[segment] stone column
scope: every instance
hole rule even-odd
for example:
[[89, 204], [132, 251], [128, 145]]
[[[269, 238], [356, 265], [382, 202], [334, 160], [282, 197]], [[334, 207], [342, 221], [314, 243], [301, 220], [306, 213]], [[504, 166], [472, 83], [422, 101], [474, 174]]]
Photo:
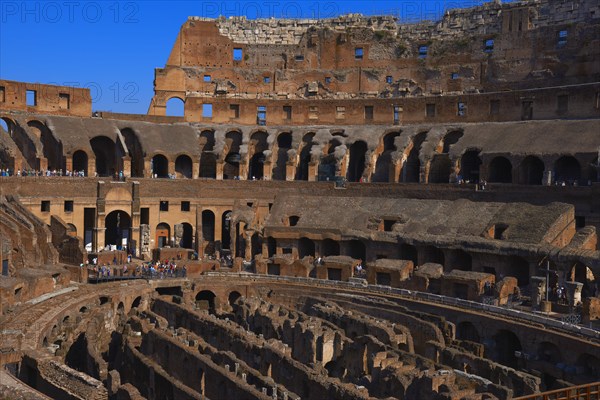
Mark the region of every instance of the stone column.
[[553, 171], [551, 170], [545, 170], [543, 174], [542, 183], [542, 185], [547, 186], [551, 186], [553, 182]]
[[148, 177], [152, 178], [153, 171], [152, 170], [152, 159], [150, 158], [148, 158], [144, 160], [144, 177]]
[[216, 179], [219, 180], [223, 180], [223, 176], [224, 162], [223, 160], [217, 160], [216, 165]]
[[192, 178], [194, 179], [198, 179], [199, 177], [200, 163], [199, 161], [197, 162], [193, 162], [192, 171]]
[[317, 181], [318, 175], [318, 171], [319, 161], [317, 160], [309, 162], [308, 173], [308, 181], [312, 182]]
[[546, 284], [546, 277], [534, 276], [530, 278], [531, 294], [531, 301], [532, 309], [540, 309], [541, 302], [545, 300]]
[[168, 163], [168, 173], [172, 175], [175, 174], [175, 162], [171, 160], [169, 160]]
[[583, 284], [579, 282], [565, 282], [565, 287], [567, 291], [567, 296], [569, 307], [573, 308], [581, 304], [581, 295]]

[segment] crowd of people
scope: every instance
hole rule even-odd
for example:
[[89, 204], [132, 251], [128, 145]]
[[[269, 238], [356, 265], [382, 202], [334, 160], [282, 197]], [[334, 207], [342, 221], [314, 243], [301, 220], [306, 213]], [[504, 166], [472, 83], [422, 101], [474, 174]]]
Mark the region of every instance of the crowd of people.
[[59, 170], [53, 169], [54, 170], [46, 169], [39, 170], [35, 169], [18, 169], [14, 171], [9, 168], [0, 169], [0, 176], [7, 177], [13, 176], [22, 177], [53, 177], [57, 176], [78, 177], [85, 177], [86, 175], [85, 170], [74, 170], [74, 171], [58, 169]]
[[105, 280], [115, 279], [118, 277], [136, 277], [156, 279], [173, 278], [181, 278], [187, 276], [187, 268], [185, 264], [181, 267], [178, 266], [174, 259], [170, 260], [163, 260], [146, 262], [133, 266], [131, 264], [132, 259], [128, 256], [128, 264], [118, 265], [115, 259], [112, 266], [105, 263], [101, 266], [97, 265], [97, 258], [93, 258], [91, 267], [88, 263], [87, 267], [90, 269], [91, 276], [95, 277], [100, 280], [107, 279]]

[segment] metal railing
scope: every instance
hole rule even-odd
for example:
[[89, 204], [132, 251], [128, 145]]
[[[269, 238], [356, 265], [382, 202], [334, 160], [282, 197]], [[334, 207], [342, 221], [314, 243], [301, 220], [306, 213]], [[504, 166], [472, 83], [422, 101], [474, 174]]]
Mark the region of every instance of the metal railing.
[[561, 389], [514, 398], [514, 400], [600, 400], [600, 381], [593, 383]]

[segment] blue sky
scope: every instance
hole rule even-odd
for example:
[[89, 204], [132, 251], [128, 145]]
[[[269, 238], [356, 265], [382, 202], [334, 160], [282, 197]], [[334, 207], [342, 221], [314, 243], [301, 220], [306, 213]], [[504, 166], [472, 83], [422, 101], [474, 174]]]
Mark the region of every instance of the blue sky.
[[189, 16], [217, 17], [221, 15], [245, 15], [250, 18], [288, 17], [293, 18], [331, 17], [352, 12], [368, 15], [392, 13], [409, 22], [438, 18], [445, 9], [471, 6], [482, 3], [474, 0], [376, 1], [282, 1], [277, 0], [247, 1], [92, 1], [69, 0], [47, 1], [21, 1], [1, 0], [0, 5], [0, 78], [13, 80], [85, 87], [91, 88], [94, 110], [134, 113], [146, 113], [153, 91], [154, 68], [164, 66], [180, 27]]

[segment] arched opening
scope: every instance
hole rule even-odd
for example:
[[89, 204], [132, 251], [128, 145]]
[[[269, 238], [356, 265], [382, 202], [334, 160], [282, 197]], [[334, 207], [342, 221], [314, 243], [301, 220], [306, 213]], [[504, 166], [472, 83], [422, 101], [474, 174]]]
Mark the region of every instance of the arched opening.
[[152, 158], [151, 163], [151, 169], [153, 174], [158, 178], [169, 178], [168, 161], [164, 155], [158, 154]]
[[301, 237], [299, 241], [298, 246], [298, 255], [300, 259], [301, 259], [307, 256], [311, 256], [314, 257], [315, 255], [315, 245], [314, 241], [308, 238], [304, 237]]
[[340, 247], [338, 242], [334, 240], [330, 239], [324, 239], [321, 244], [321, 254], [323, 257], [340, 255]]
[[311, 150], [314, 144], [315, 144], [313, 140], [316, 133], [311, 132], [306, 134], [305, 134], [302, 140], [303, 144], [300, 153], [299, 162], [296, 173], [296, 180], [305, 180], [305, 181], [309, 179], [309, 167], [311, 159]]
[[556, 161], [554, 165], [554, 172], [555, 180], [559, 182], [565, 182], [571, 184], [576, 183], [580, 183], [579, 181], [581, 178], [581, 167], [579, 162], [574, 157], [570, 156], [563, 156]]
[[73, 171], [77, 172], [82, 171], [84, 171], [84, 175], [88, 177], [88, 157], [87, 153], [81, 150], [77, 150], [73, 155]]
[[366, 153], [368, 148], [366, 142], [362, 141], [355, 141], [350, 147], [350, 156], [347, 173], [347, 179], [351, 182], [357, 182], [361, 180], [363, 173], [365, 169], [365, 161]]
[[231, 131], [226, 133], [226, 146], [228, 149], [227, 154], [225, 158], [225, 163], [223, 169], [223, 179], [234, 179], [239, 178], [239, 166], [241, 159], [239, 152], [242, 141], [242, 136], [241, 132], [235, 131]]
[[418, 252], [416, 247], [412, 245], [404, 243], [400, 245], [400, 258], [404, 260], [411, 260], [416, 267], [418, 264]]
[[491, 160], [489, 167], [489, 177], [488, 181], [495, 183], [512, 183], [512, 164], [506, 157], [498, 156]]
[[183, 100], [177, 97], [173, 97], [169, 99], [168, 100], [166, 104], [166, 115], [169, 116], [174, 116], [183, 117], [184, 115], [185, 108], [185, 104]]
[[535, 156], [527, 156], [521, 163], [519, 167], [519, 184], [538, 185], [542, 185], [543, 176], [545, 168], [544, 164], [542, 160]]
[[175, 171], [178, 178], [192, 178], [192, 172], [193, 166], [192, 160], [189, 156], [185, 155], [181, 155], [176, 158], [175, 164]]
[[590, 166], [589, 179], [592, 182], [600, 182], [600, 161], [598, 157], [596, 157]]
[[212, 291], [206, 290], [201, 290], [195, 297], [196, 305], [199, 310], [207, 311], [211, 314], [215, 314], [216, 309], [215, 308], [215, 301], [216, 295]]
[[75, 225], [71, 223], [68, 223], [66, 224], [67, 228], [67, 234], [72, 237], [76, 237], [77, 235], [77, 229]]
[[523, 350], [519, 339], [512, 331], [506, 330], [500, 330], [493, 336], [494, 344], [494, 355], [493, 359], [503, 365], [513, 368], [518, 368], [518, 359], [514, 352]]
[[273, 180], [286, 180], [286, 164], [288, 160], [288, 152], [292, 146], [292, 134], [288, 132], [284, 132], [279, 135], [277, 139], [278, 148], [276, 165], [273, 172]]
[[131, 308], [138, 308], [141, 304], [142, 298], [141, 296], [137, 296], [132, 303]]
[[363, 261], [361, 262], [366, 262], [366, 247], [363, 241], [359, 240], [351, 240], [347, 242], [347, 247], [348, 251], [347, 255], [355, 259]]
[[435, 263], [443, 265], [445, 264], [445, 259], [443, 251], [438, 248], [434, 246], [426, 246], [422, 248], [421, 256], [422, 260], [422, 264], [427, 263]]
[[420, 132], [412, 138], [412, 147], [409, 153], [406, 161], [402, 171], [402, 182], [411, 182], [416, 183], [420, 182], [420, 178], [421, 162], [419, 157], [422, 144], [425, 141], [427, 133], [425, 132]]
[[466, 340], [474, 342], [479, 343], [481, 339], [477, 329], [474, 324], [468, 321], [463, 321], [458, 324], [456, 328], [456, 338], [459, 340]]
[[39, 139], [42, 145], [43, 155], [47, 161], [47, 168], [51, 170], [58, 170], [64, 168], [63, 161], [63, 149], [62, 142], [58, 141], [47, 126], [41, 122], [36, 120], [32, 120], [27, 123], [31, 130], [35, 130], [35, 134]]
[[249, 175], [248, 179], [254, 180], [258, 180], [263, 179], [264, 175], [264, 165], [266, 158], [264, 154], [261, 152], [253, 155], [250, 161], [249, 170]]
[[96, 167], [96, 172], [98, 176], [113, 176], [117, 168], [117, 165], [115, 161], [116, 149], [115, 142], [106, 136], [99, 136], [91, 139], [90, 144], [95, 155]]
[[387, 134], [383, 138], [383, 151], [377, 159], [374, 172], [372, 178], [372, 182], [390, 182], [390, 177], [394, 177], [392, 170], [393, 166], [392, 159], [392, 155], [397, 149], [395, 144], [395, 140], [400, 134], [400, 132], [392, 132]]
[[562, 361], [563, 359], [560, 351], [558, 347], [554, 343], [548, 342], [541, 342], [538, 346], [537, 354], [540, 361], [548, 362], [554, 365]]
[[166, 223], [159, 223], [156, 228], [156, 239], [155, 243], [156, 243], [158, 248], [160, 248], [171, 245], [170, 244], [170, 225]]
[[186, 222], [185, 222], [181, 224], [183, 227], [183, 232], [179, 243], [180, 247], [187, 249], [193, 249], [193, 229], [192, 225]]
[[129, 248], [129, 244], [131, 224], [131, 218], [127, 212], [119, 210], [115, 210], [108, 214], [105, 219], [105, 245], [114, 245], [118, 247], [116, 249]]
[[583, 375], [597, 379], [598, 376], [600, 376], [600, 359], [596, 356], [586, 353], [582, 353], [578, 358], [576, 365], [581, 368]]
[[240, 297], [242, 297], [240, 293], [237, 291], [231, 291], [228, 297], [228, 301], [229, 305], [233, 307], [233, 306]]
[[0, 118], [0, 128], [10, 136], [12, 136], [13, 126], [14, 126], [12, 121], [10, 119], [6, 118]]
[[[341, 146], [341, 142], [338, 139], [334, 138], [330, 140], [327, 152], [327, 155], [323, 157], [320, 161], [318, 175], [319, 175], [318, 180], [321, 181], [333, 180], [336, 176], [337, 166], [338, 162], [338, 155], [336, 155], [336, 149]], [[339, 157], [342, 157], [340, 152]]]
[[447, 154], [449, 153], [450, 149], [450, 147], [458, 142], [460, 138], [464, 135], [464, 133], [460, 131], [453, 131], [447, 134], [446, 134], [443, 140], [443, 146], [442, 153]]
[[144, 153], [140, 142], [138, 137], [134, 131], [129, 128], [121, 129], [121, 133], [125, 141], [129, 155], [131, 159], [131, 177], [144, 177]]
[[276, 253], [277, 248], [276, 239], [272, 237], [267, 237], [267, 251], [268, 257], [273, 257]]
[[217, 158], [215, 154], [213, 153], [215, 142], [214, 132], [212, 131], [206, 130], [201, 132], [200, 138], [200, 142], [202, 147], [202, 151], [200, 159], [200, 167], [199, 176], [201, 178], [209, 178], [216, 179], [216, 162]]
[[570, 281], [578, 282], [583, 284], [582, 291], [582, 297], [585, 298], [595, 295], [595, 290], [596, 282], [595, 277], [592, 270], [584, 264], [578, 261], [573, 266], [570, 272], [569, 277]]
[[472, 256], [468, 253], [463, 250], [459, 249], [460, 250], [453, 250], [451, 253], [451, 258], [449, 261], [448, 270], [458, 269], [456, 270], [471, 271], [472, 269]]
[[529, 284], [529, 263], [524, 258], [517, 256], [511, 256], [505, 269], [506, 275], [511, 276], [517, 278], [518, 286], [525, 286]]
[[231, 210], [225, 211], [222, 215], [222, 226], [221, 245], [222, 249], [230, 250], [231, 234], [230, 230], [231, 226]]
[[256, 255], [263, 253], [262, 252], [262, 244], [263, 240], [261, 236], [257, 233], [254, 233], [251, 238], [251, 256], [253, 260]]
[[448, 154], [435, 154], [430, 164], [429, 175], [428, 183], [449, 183], [452, 170], [452, 164]]
[[205, 254], [214, 254], [215, 248], [214, 249], [215, 233], [215, 216], [213, 212], [209, 210], [203, 210], [202, 213], [202, 238], [205, 243], [205, 247], [204, 250]]
[[460, 169], [460, 175], [463, 180], [471, 183], [475, 183], [479, 182], [480, 176], [480, 167], [482, 162], [479, 156], [480, 150], [469, 150], [464, 153], [461, 158]]

